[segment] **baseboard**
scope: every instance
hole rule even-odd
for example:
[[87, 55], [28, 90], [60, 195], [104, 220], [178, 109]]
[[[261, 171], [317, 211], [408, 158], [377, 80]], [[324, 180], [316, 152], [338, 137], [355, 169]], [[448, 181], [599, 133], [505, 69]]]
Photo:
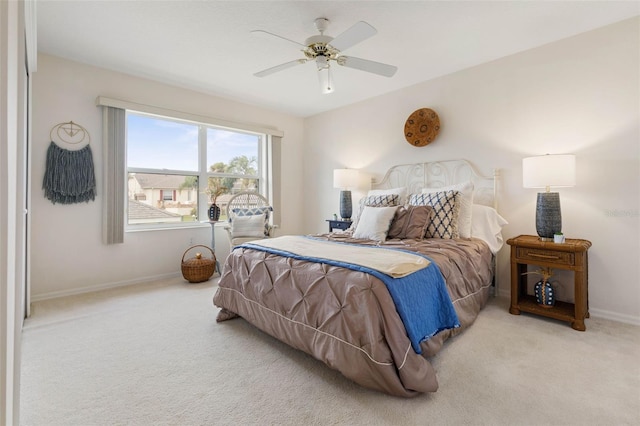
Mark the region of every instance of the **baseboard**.
[[[38, 294], [31, 297], [31, 302], [36, 302], [56, 298], [75, 295], [131, 285], [158, 280], [177, 277], [181, 274], [177, 272], [145, 277], [141, 277], [129, 280], [100, 284], [79, 288]], [[590, 308], [590, 314], [594, 317], [606, 319], [628, 324], [640, 326], [640, 318], [634, 316], [622, 314], [605, 310]], [[510, 298], [510, 289], [499, 288], [498, 297]]]
[[615, 321], [619, 322], [633, 325], [640, 326], [640, 318], [635, 316], [627, 315], [609, 311], [598, 309], [589, 308], [589, 312], [592, 317], [596, 317]]
[[498, 288], [498, 297], [506, 298], [510, 298], [510, 288], [503, 288], [504, 286]]
[[[595, 309], [590, 306], [589, 312], [592, 317], [595, 317], [619, 322], [634, 325], [640, 326], [640, 317], [633, 316], [600, 309]], [[510, 298], [510, 288], [500, 288], [497, 296], [501, 297]]]
[[133, 279], [115, 282], [104, 283], [85, 287], [56, 291], [34, 295], [31, 296], [31, 302], [35, 302], [62, 297], [70, 296], [93, 292], [142, 283], [176, 277], [180, 275], [179, 271], [178, 272], [170, 273], [144, 277], [140, 277]]

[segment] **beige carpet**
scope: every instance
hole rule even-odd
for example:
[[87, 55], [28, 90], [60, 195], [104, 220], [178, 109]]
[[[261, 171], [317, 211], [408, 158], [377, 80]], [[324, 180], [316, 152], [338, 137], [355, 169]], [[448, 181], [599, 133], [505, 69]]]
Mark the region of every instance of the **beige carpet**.
[[567, 324], [525, 315], [509, 316], [506, 300], [492, 299], [471, 328], [449, 342], [432, 361], [439, 375], [440, 391], [410, 399], [392, 397], [359, 387], [318, 361], [275, 340], [238, 319], [219, 324], [215, 323], [216, 310], [211, 303], [215, 283], [189, 284], [178, 278], [170, 280], [36, 303], [25, 326], [22, 351], [21, 425], [286, 425], [339, 424], [358, 425], [607, 425], [640, 424], [640, 328], [599, 319], [587, 319], [587, 332], [573, 331]]

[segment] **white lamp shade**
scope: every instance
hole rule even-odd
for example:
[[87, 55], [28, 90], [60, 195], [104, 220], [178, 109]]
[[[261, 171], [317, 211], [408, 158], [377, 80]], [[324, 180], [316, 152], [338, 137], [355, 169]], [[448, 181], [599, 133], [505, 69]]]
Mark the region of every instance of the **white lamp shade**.
[[546, 155], [524, 158], [523, 161], [523, 188], [566, 187], [576, 186], [576, 172], [575, 155], [569, 154], [564, 154], [560, 155]]
[[345, 189], [356, 187], [358, 183], [358, 178], [359, 172], [355, 169], [334, 169], [333, 176], [333, 184], [334, 188]]

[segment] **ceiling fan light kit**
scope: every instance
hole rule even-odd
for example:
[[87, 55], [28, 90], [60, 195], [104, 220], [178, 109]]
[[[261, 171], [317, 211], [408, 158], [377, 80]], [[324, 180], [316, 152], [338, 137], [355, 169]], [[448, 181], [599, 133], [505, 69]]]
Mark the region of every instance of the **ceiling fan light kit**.
[[371, 37], [377, 33], [376, 29], [369, 24], [363, 21], [358, 22], [335, 38], [323, 34], [330, 20], [324, 18], [318, 18], [314, 21], [316, 28], [321, 34], [308, 37], [303, 44], [269, 32], [261, 30], [252, 31], [252, 33], [259, 33], [277, 37], [300, 46], [305, 57], [284, 63], [253, 74], [257, 77], [264, 77], [283, 70], [311, 61], [315, 62], [318, 73], [321, 90], [323, 94], [334, 92], [333, 78], [331, 71], [331, 60], [338, 65], [387, 77], [392, 77], [398, 69], [394, 66], [369, 60], [341, 55], [341, 52]]

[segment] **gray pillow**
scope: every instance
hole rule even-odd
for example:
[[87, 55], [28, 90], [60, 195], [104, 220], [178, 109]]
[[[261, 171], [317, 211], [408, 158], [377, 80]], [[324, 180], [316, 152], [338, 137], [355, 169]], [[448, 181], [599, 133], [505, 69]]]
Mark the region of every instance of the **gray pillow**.
[[387, 236], [388, 239], [396, 238], [403, 239], [407, 239], [422, 240], [425, 234], [427, 228], [431, 220], [432, 207], [427, 205], [419, 206], [409, 206], [401, 206], [396, 212]]

